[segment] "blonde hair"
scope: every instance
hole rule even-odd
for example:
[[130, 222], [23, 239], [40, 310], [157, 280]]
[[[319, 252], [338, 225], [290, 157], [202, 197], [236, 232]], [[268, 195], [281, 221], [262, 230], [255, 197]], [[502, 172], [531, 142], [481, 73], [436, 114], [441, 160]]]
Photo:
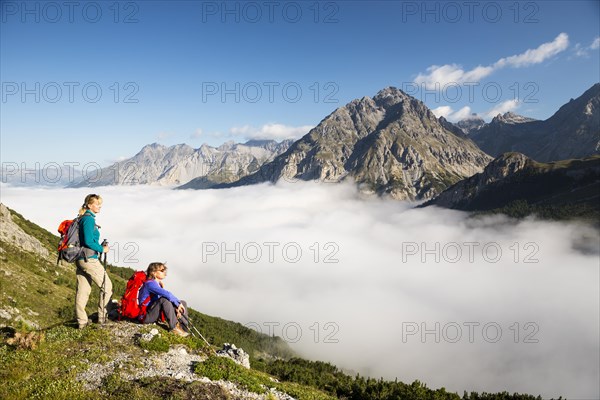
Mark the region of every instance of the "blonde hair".
[[79, 216], [83, 215], [89, 208], [89, 206], [95, 202], [99, 202], [100, 204], [102, 203], [102, 199], [100, 195], [94, 194], [90, 194], [85, 197], [85, 198], [84, 202], [79, 211]]
[[152, 262], [154, 263], [150, 263], [147, 269], [146, 274], [147, 279], [155, 279], [155, 273], [161, 271], [166, 271], [167, 267], [165, 263], [157, 262]]

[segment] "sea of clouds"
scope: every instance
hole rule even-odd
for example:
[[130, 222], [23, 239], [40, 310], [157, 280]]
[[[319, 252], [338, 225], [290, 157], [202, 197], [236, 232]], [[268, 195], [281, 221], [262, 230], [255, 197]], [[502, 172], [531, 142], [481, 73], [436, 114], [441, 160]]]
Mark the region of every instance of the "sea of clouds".
[[74, 189], [1, 187], [1, 202], [54, 233], [61, 220], [74, 217], [86, 194], [99, 193], [105, 200], [97, 219], [103, 237], [111, 241], [110, 263], [144, 270], [151, 261], [166, 261], [169, 267], [166, 287], [201, 312], [240, 322], [262, 332], [283, 337], [296, 350], [307, 358], [329, 361], [348, 371], [410, 383], [417, 379], [433, 388], [444, 387], [461, 395], [463, 390], [525, 392], [546, 397], [599, 398], [600, 240], [597, 230], [575, 223], [542, 222], [531, 219], [516, 221], [501, 217], [469, 218], [465, 213], [435, 208], [413, 209], [414, 204], [360, 195], [353, 185], [297, 182], [272, 185], [267, 184], [222, 190], [186, 191], [147, 186]]

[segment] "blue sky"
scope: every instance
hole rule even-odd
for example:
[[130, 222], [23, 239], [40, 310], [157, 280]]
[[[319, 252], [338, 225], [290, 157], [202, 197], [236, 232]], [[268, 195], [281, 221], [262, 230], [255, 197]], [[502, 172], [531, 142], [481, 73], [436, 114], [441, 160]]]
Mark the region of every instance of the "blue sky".
[[142, 146], [154, 142], [170, 145], [178, 143], [218, 145], [228, 140], [243, 141], [253, 138], [298, 138], [336, 108], [356, 98], [372, 96], [385, 87], [396, 86], [421, 99], [438, 114], [455, 120], [474, 112], [489, 120], [499, 112], [510, 111], [541, 119], [549, 118], [559, 107], [600, 80], [599, 27], [600, 11], [599, 1], [474, 2], [349, 1], [211, 2], [189, 1], [75, 2], [71, 7], [62, 2], [1, 1], [0, 73], [2, 82], [0, 155], [2, 162], [33, 163], [95, 162], [103, 165], [135, 154]]

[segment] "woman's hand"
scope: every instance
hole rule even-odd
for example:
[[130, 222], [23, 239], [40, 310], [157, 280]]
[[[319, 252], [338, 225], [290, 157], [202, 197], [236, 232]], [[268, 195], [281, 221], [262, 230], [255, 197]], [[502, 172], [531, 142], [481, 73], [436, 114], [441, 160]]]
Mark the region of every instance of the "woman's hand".
[[180, 315], [184, 315], [183, 314], [185, 310], [185, 309], [182, 303], [180, 303], [177, 309], [177, 314], [178, 318], [182, 316]]
[[110, 246], [103, 246], [103, 253], [108, 253], [110, 248], [108, 247]]

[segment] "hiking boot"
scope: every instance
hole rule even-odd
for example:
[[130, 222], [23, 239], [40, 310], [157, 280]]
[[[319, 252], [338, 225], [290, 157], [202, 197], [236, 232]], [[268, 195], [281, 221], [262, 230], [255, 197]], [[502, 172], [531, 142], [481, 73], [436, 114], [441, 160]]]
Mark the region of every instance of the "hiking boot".
[[178, 323], [175, 328], [174, 327], [172, 331], [170, 331], [177, 335], [182, 337], [186, 337], [190, 334], [181, 329], [180, 325]]
[[78, 325], [78, 329], [83, 329], [90, 325], [90, 324], [89, 320], [87, 323], [81, 324]]

